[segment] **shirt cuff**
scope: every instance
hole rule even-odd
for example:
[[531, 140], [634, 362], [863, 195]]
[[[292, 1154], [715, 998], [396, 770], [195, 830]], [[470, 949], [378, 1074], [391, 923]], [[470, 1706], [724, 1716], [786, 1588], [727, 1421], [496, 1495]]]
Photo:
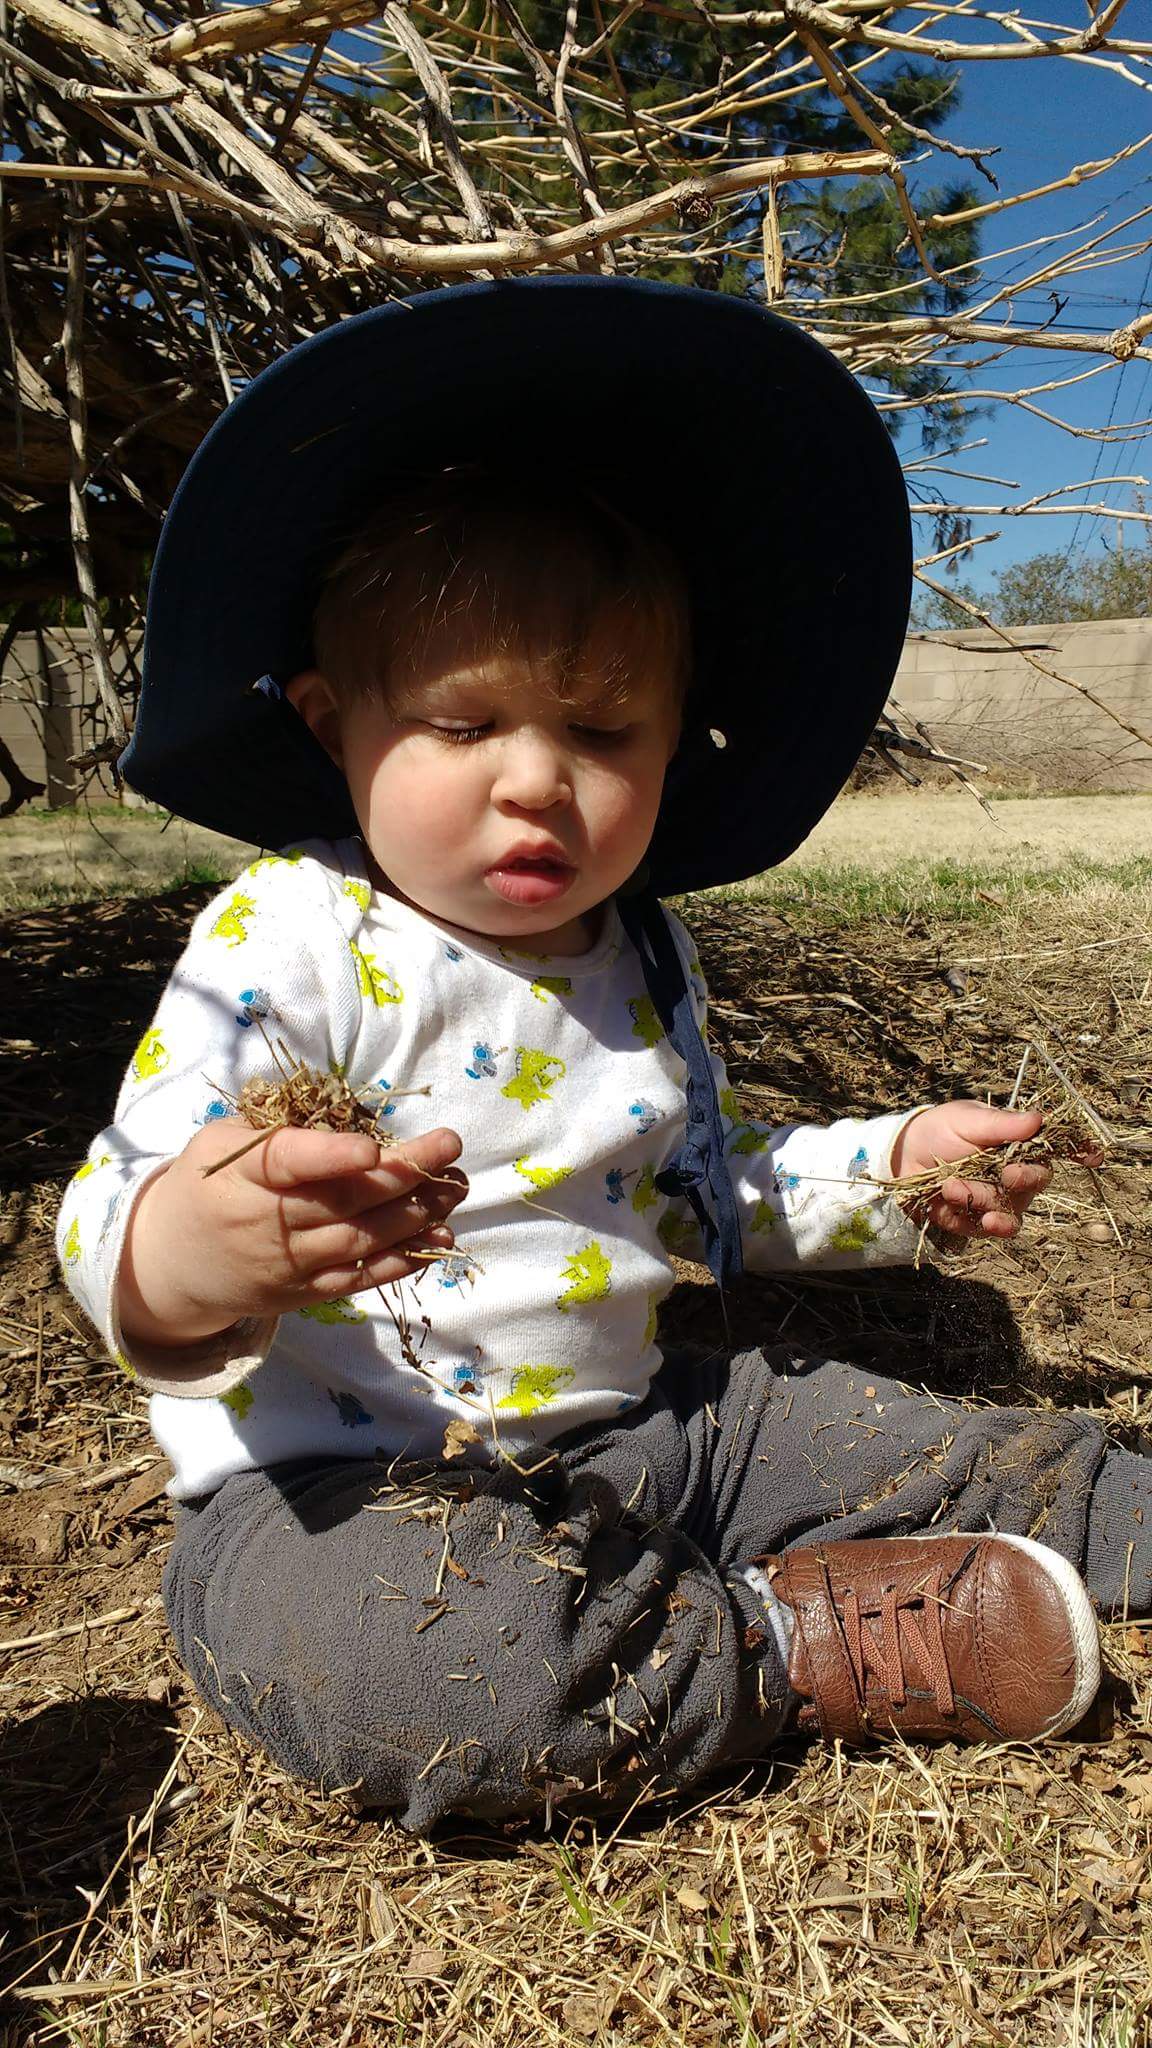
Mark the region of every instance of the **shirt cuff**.
[[118, 1281], [120, 1262], [129, 1222], [142, 1195], [172, 1163], [166, 1158], [140, 1178], [118, 1219], [119, 1245], [110, 1272], [104, 1306], [104, 1324], [110, 1351], [118, 1363], [129, 1371], [144, 1392], [190, 1399], [215, 1399], [227, 1394], [263, 1364], [271, 1348], [279, 1323], [279, 1317], [247, 1318], [206, 1339], [191, 1344], [167, 1346], [127, 1342], [118, 1313]]
[[118, 1355], [145, 1392], [195, 1400], [222, 1398], [265, 1363], [278, 1327], [279, 1318], [247, 1318], [213, 1337], [194, 1344], [168, 1347], [139, 1344], [129, 1346], [118, 1328], [114, 1333]]
[[890, 1179], [895, 1177], [892, 1172], [892, 1160], [898, 1140], [916, 1118], [937, 1105], [930, 1103], [921, 1105], [890, 1119], [893, 1127], [887, 1139], [886, 1150], [883, 1155], [878, 1177], [884, 1179]]

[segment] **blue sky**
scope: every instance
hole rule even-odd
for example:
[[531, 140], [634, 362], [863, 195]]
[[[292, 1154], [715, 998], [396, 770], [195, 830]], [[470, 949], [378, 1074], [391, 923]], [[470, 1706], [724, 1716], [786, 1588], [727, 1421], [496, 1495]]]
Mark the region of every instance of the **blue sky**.
[[[1000, 155], [991, 162], [1005, 195], [1063, 176], [1074, 163], [1103, 158], [1152, 132], [1152, 66], [1128, 60], [1144, 89], [1094, 65], [1042, 59], [972, 63], [963, 68], [963, 105], [943, 132], [966, 145], [999, 143]], [[1097, 474], [1097, 481], [1081, 500], [1131, 506], [1134, 487], [1111, 480], [1118, 475], [1152, 476], [1152, 428], [1137, 428], [1131, 438], [1109, 445], [1074, 439], [1010, 406], [994, 404], [964, 438], [986, 438], [987, 445], [957, 458], [958, 465], [1016, 481], [1018, 492], [950, 477], [928, 478], [956, 501], [980, 504], [1021, 501], [1038, 492]], [[982, 236], [989, 276], [1025, 276], [1043, 261], [1044, 249], [995, 260], [995, 251], [1082, 227], [1064, 246], [1111, 228], [1116, 248], [1152, 237], [1152, 216], [1120, 231], [1124, 218], [1152, 208], [1152, 142], [1147, 149], [1090, 183], [990, 218]], [[1116, 543], [1117, 525], [1087, 518], [1023, 517], [1004, 521], [976, 520], [976, 530], [999, 524], [1002, 538], [978, 549], [961, 565], [961, 575], [985, 585], [997, 566], [1041, 551], [1098, 549]], [[1152, 304], [1152, 256], [1142, 252], [1111, 268], [1071, 278], [1057, 327], [1109, 332]], [[1037, 404], [1078, 425], [1137, 422], [1152, 415], [1152, 363], [1139, 361], [1104, 371], [1071, 389], [1039, 398]], [[1035, 350], [974, 372], [973, 382], [995, 389], [1014, 389], [1089, 368], [1100, 358]], [[1079, 30], [1089, 18], [1084, 0], [1048, 0], [1027, 18]], [[1116, 31], [1152, 41], [1152, 9], [1146, 0], [1132, 0]], [[1018, 299], [1013, 312], [1018, 321], [1045, 319], [1053, 310], [1044, 292]], [[984, 22], [956, 34], [956, 39], [1005, 40], [1004, 32]], [[926, 181], [958, 166], [936, 155], [920, 174]], [[916, 520], [921, 547], [930, 545], [929, 521]], [[1135, 545], [1143, 529], [1129, 524], [1126, 538]], [[980, 178], [983, 196], [995, 196]]]

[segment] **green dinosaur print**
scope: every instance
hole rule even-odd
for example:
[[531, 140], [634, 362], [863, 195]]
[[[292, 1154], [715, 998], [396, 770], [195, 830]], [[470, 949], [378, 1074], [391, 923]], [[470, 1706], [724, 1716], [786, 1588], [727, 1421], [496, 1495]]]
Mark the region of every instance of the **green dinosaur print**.
[[537, 1049], [519, 1046], [516, 1049], [516, 1076], [500, 1090], [504, 1097], [518, 1101], [526, 1111], [541, 1102], [551, 1100], [551, 1088], [567, 1071], [565, 1061]]
[[757, 1203], [750, 1224], [750, 1232], [768, 1234], [775, 1230], [779, 1219], [772, 1205], [762, 1197]]
[[245, 941], [248, 935], [247, 922], [256, 912], [255, 899], [239, 890], [229, 901], [210, 928], [208, 936], [224, 939], [230, 949], [234, 949]]
[[742, 1126], [729, 1148], [731, 1154], [737, 1156], [748, 1156], [760, 1153], [769, 1147], [771, 1140], [771, 1133], [746, 1126]]
[[523, 1365], [514, 1373], [511, 1392], [496, 1404], [497, 1408], [514, 1410], [523, 1417], [530, 1417], [556, 1399], [560, 1388], [574, 1377], [572, 1368], [545, 1364]]
[[222, 1404], [229, 1408], [240, 1420], [244, 1419], [254, 1404], [254, 1394], [248, 1382], [241, 1382], [220, 1397]]
[[303, 853], [301, 849], [294, 849], [284, 854], [267, 854], [259, 857], [245, 870], [248, 875], [254, 877], [262, 870], [281, 865], [297, 865], [303, 860]]
[[78, 1168], [73, 1177], [73, 1182], [78, 1183], [86, 1179], [99, 1168], [111, 1163], [111, 1154], [105, 1153], [95, 1160], [88, 1160]]
[[648, 1347], [656, 1340], [658, 1321], [659, 1295], [653, 1294], [648, 1297], [648, 1314], [642, 1340], [644, 1346]]
[[655, 1185], [655, 1173], [652, 1165], [646, 1165], [639, 1172], [631, 1197], [631, 1204], [635, 1213], [642, 1214], [657, 1203], [658, 1195]]
[[300, 1316], [325, 1325], [339, 1325], [365, 1322], [367, 1318], [366, 1312], [357, 1308], [348, 1297], [338, 1297], [329, 1302], [311, 1304], [296, 1311]]
[[81, 1257], [81, 1246], [78, 1219], [74, 1218], [65, 1237], [63, 1248], [65, 1264], [74, 1265]]
[[559, 975], [542, 975], [531, 983], [531, 995], [540, 1001], [546, 1002], [549, 995], [558, 996], [571, 994], [573, 985], [570, 977]]
[[370, 906], [372, 893], [369, 884], [348, 876], [343, 882], [342, 893], [354, 901], [361, 912], [367, 912]]
[[838, 1225], [829, 1242], [829, 1248], [836, 1252], [851, 1253], [864, 1250], [868, 1245], [876, 1241], [877, 1232], [864, 1207], [854, 1211], [850, 1217]]
[[574, 1305], [604, 1299], [611, 1293], [612, 1261], [603, 1253], [598, 1241], [592, 1240], [577, 1250], [565, 1264], [561, 1276], [570, 1283], [568, 1289], [557, 1300], [557, 1307], [564, 1312]]
[[729, 1085], [719, 1092], [719, 1104], [722, 1116], [734, 1125], [740, 1123], [740, 1113], [735, 1089]]
[[557, 1167], [533, 1166], [526, 1155], [516, 1159], [514, 1163], [516, 1171], [524, 1178], [530, 1182], [532, 1192], [526, 1193], [523, 1198], [527, 1201], [532, 1200], [533, 1194], [542, 1192], [559, 1184], [571, 1176], [573, 1169], [566, 1167]]
[[375, 966], [375, 955], [361, 950], [354, 941], [349, 941], [350, 950], [356, 967], [359, 988], [362, 996], [377, 1006], [402, 1003], [403, 992], [399, 984], [387, 970]]
[[651, 997], [645, 995], [629, 1000], [627, 1006], [629, 1013], [633, 1020], [632, 1035], [641, 1040], [647, 1049], [653, 1049], [665, 1035]]
[[170, 1054], [159, 1031], [150, 1028], [142, 1037], [133, 1056], [130, 1068], [135, 1079], [140, 1082], [157, 1076], [169, 1066]]

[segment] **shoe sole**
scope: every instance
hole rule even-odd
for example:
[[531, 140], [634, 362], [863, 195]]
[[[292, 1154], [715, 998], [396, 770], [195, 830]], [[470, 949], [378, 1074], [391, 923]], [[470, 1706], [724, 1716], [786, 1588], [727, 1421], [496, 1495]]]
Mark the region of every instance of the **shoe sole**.
[[[1028, 1554], [1056, 1585], [1062, 1599], [1075, 1650], [1075, 1683], [1072, 1697], [1066, 1709], [1043, 1729], [1035, 1739], [1044, 1740], [1063, 1734], [1081, 1720], [1099, 1691], [1102, 1677], [1098, 1628], [1095, 1614], [1080, 1574], [1065, 1558], [1048, 1546], [1024, 1536], [991, 1530], [978, 1540], [991, 1540], [1010, 1545]], [[956, 1535], [964, 1532], [921, 1532], [911, 1540], [931, 1541], [945, 1533]]]

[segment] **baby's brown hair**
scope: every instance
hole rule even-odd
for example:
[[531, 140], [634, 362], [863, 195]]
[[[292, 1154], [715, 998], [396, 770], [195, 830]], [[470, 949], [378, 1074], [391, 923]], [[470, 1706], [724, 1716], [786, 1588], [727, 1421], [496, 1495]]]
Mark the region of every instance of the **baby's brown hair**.
[[314, 613], [314, 662], [339, 694], [388, 697], [425, 669], [437, 641], [445, 637], [477, 660], [513, 653], [524, 655], [562, 697], [585, 672], [622, 693], [638, 674], [664, 682], [677, 709], [688, 688], [691, 656], [690, 602], [682, 576], [669, 550], [591, 488], [545, 486], [488, 471], [451, 469], [414, 481], [395, 492], [332, 565]]

